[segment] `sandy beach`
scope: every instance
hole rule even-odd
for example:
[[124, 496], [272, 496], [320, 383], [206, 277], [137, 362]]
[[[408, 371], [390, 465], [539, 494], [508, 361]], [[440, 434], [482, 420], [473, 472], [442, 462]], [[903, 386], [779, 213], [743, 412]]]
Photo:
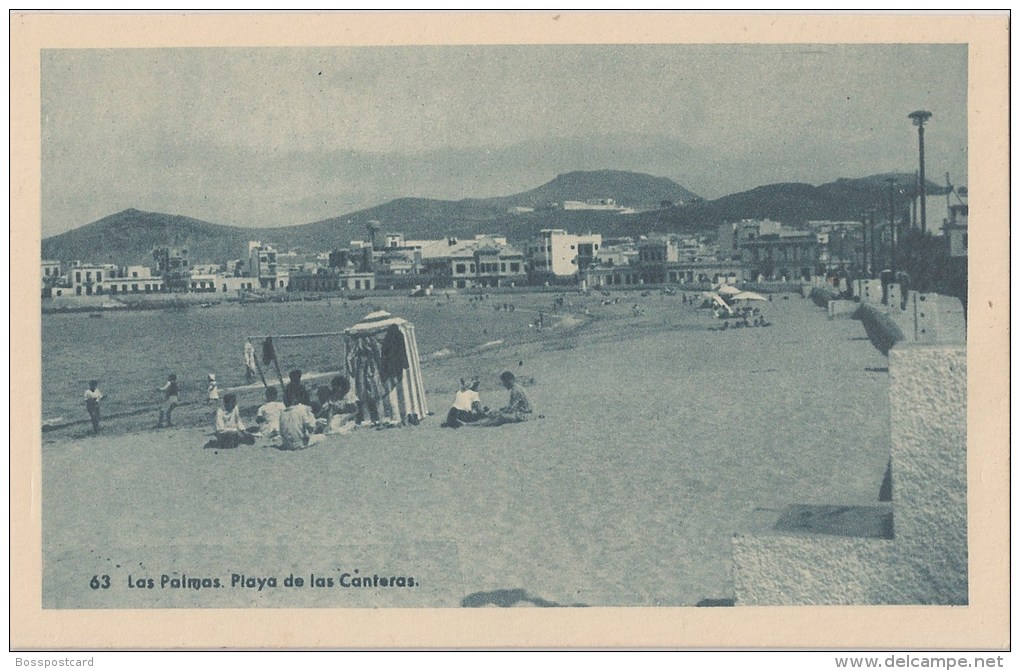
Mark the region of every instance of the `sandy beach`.
[[[97, 438], [76, 430], [46, 435], [42, 447], [44, 603], [45, 608], [302, 606], [311, 607], [453, 607], [479, 605], [693, 606], [706, 599], [733, 599], [730, 540], [760, 512], [795, 503], [866, 503], [875, 501], [890, 450], [887, 361], [866, 339], [860, 321], [829, 318], [808, 300], [790, 293], [764, 305], [773, 327], [714, 331], [715, 320], [672, 296], [631, 294], [606, 307], [599, 296], [578, 301], [557, 318], [557, 326], [481, 348], [426, 358], [424, 373], [433, 415], [419, 426], [384, 430], [361, 429], [298, 453], [256, 446], [227, 450], [202, 449], [209, 437], [208, 408], [181, 408], [179, 428], [157, 431], [115, 421]], [[498, 408], [507, 398], [496, 377], [508, 369], [527, 380], [526, 390], [540, 419], [498, 428], [440, 429], [460, 376], [480, 375], [484, 403]], [[255, 391], [240, 400], [249, 413], [259, 398]], [[355, 586], [354, 579], [367, 576], [372, 586]]]

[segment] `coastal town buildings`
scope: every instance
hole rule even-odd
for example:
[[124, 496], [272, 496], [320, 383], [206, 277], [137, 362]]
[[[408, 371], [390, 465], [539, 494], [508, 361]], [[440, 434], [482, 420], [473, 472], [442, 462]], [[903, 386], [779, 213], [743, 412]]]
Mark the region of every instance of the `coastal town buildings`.
[[[152, 250], [153, 267], [75, 262], [64, 268], [59, 260], [41, 262], [44, 297], [173, 292], [213, 293], [230, 297], [289, 292], [332, 292], [385, 290], [400, 291], [423, 287], [460, 289], [554, 283], [596, 287], [684, 284], [707, 284], [742, 281], [797, 281], [830, 272], [852, 272], [863, 267], [865, 223], [854, 221], [810, 221], [795, 229], [779, 221], [746, 219], [717, 226], [716, 235], [660, 233], [608, 239], [597, 233], [575, 234], [563, 229], [543, 229], [521, 249], [503, 235], [492, 233], [462, 239], [454, 236], [433, 240], [409, 240], [400, 232], [380, 233], [382, 223], [370, 222], [371, 240], [351, 240], [346, 247], [326, 251], [289, 248], [256, 240], [248, 241], [244, 255], [233, 260], [192, 262], [187, 247], [159, 246]], [[966, 203], [954, 207], [944, 229], [955, 256], [966, 255]], [[608, 199], [593, 205], [616, 206]]]

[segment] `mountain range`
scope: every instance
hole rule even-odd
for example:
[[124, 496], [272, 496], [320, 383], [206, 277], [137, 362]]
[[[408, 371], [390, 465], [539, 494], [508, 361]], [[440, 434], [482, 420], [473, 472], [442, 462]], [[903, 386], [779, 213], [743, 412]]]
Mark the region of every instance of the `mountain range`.
[[[525, 241], [545, 228], [562, 228], [573, 232], [590, 231], [609, 236], [635, 236], [651, 232], [691, 233], [712, 230], [717, 224], [746, 218], [778, 220], [793, 226], [808, 220], [858, 220], [869, 206], [877, 209], [879, 222], [888, 210], [888, 178], [910, 188], [897, 190], [898, 207], [905, 208], [914, 188], [915, 175], [908, 173], [890, 173], [837, 181], [817, 186], [801, 183], [772, 184], [706, 201], [672, 180], [636, 172], [601, 170], [565, 173], [530, 191], [507, 196], [453, 201], [422, 198], [398, 198], [378, 206], [307, 224], [273, 228], [246, 228], [216, 224], [184, 216], [128, 209], [42, 241], [42, 258], [64, 261], [83, 260], [121, 265], [150, 262], [152, 247], [163, 244], [188, 246], [192, 260], [217, 262], [243, 256], [248, 240], [260, 240], [280, 248], [311, 252], [346, 247], [351, 239], [366, 239], [368, 222], [379, 221], [382, 233], [399, 231], [409, 239], [430, 239], [486, 233], [506, 236], [512, 241]], [[548, 205], [568, 200], [581, 201], [612, 197], [618, 205], [639, 210], [632, 214], [586, 210], [553, 209]], [[929, 182], [927, 188], [930, 195], [944, 194], [946, 189]], [[511, 208], [532, 209], [512, 213]]]

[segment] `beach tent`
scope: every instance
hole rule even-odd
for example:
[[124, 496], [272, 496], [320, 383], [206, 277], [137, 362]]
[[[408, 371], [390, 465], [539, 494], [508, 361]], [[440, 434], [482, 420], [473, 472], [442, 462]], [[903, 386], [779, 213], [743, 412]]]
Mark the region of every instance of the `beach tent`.
[[739, 301], [739, 300], [760, 301], [766, 301], [767, 299], [763, 295], [753, 292], [748, 291], [744, 291], [736, 294], [732, 295], [732, 300]]
[[356, 390], [371, 389], [369, 393], [378, 395], [380, 419], [388, 423], [415, 424], [427, 416], [428, 409], [414, 324], [384, 311], [377, 311], [369, 314], [359, 323], [343, 331], [347, 353], [347, 371]]
[[702, 295], [706, 298], [700, 307], [717, 307], [726, 311], [727, 314], [732, 314], [732, 309], [718, 294], [710, 292], [706, 292]]

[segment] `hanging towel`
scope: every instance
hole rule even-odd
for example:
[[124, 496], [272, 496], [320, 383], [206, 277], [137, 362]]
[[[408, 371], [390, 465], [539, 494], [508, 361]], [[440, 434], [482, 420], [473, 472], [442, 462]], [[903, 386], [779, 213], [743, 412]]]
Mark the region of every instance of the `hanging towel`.
[[409, 367], [404, 337], [397, 325], [391, 324], [387, 329], [381, 345], [381, 360], [379, 368], [380, 377], [387, 392], [396, 387], [399, 383], [405, 370]]
[[275, 352], [273, 343], [271, 337], [267, 337], [263, 343], [262, 348], [263, 364], [267, 365], [273, 362], [275, 358]]

